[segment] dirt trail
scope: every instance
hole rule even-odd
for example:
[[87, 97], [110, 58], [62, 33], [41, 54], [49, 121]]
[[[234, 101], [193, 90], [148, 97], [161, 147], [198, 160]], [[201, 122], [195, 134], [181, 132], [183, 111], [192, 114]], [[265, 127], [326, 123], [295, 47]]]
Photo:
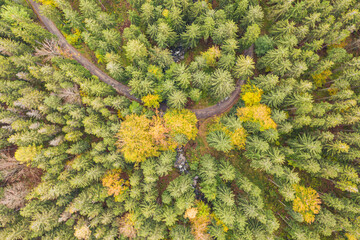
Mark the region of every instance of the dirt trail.
[[[27, 0], [32, 7], [35, 13], [46, 28], [50, 32], [58, 37], [60, 47], [70, 54], [73, 59], [74, 59], [90, 72], [92, 74], [96, 76], [102, 81], [107, 84], [113, 87], [119, 94], [123, 95], [131, 100], [141, 103], [143, 102], [141, 100], [130, 93], [130, 88], [127, 86], [122, 84], [109, 76], [101, 70], [94, 64], [85, 57], [77, 50], [67, 42], [65, 38], [56, 26], [51, 20], [44, 16], [40, 14], [39, 4], [31, 0]], [[247, 81], [239, 79], [237, 82], [235, 91], [231, 95], [229, 98], [215, 105], [201, 109], [189, 109], [195, 113], [198, 119], [204, 119], [219, 115], [231, 109], [231, 108], [238, 100], [240, 96], [241, 86]], [[254, 53], [253, 47], [252, 45], [249, 49], [245, 50], [244, 55], [248, 55], [253, 57]], [[165, 109], [168, 107], [164, 106], [162, 107]]]

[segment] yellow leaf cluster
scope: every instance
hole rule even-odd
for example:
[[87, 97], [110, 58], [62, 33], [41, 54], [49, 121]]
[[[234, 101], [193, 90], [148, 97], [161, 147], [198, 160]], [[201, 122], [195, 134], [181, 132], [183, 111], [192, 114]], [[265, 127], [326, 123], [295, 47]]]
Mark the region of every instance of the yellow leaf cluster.
[[276, 124], [271, 118], [271, 109], [267, 106], [263, 104], [259, 104], [257, 105], [240, 108], [237, 109], [237, 114], [240, 120], [244, 122], [250, 121], [251, 122], [256, 122], [260, 124], [262, 130], [272, 129], [271, 128], [275, 129], [277, 125]]
[[348, 42], [347, 43], [348, 37], [347, 37], [344, 39], [338, 44], [334, 43], [336, 44], [331, 44], [329, 47], [329, 49], [336, 48], [343, 48], [347, 46]]
[[167, 111], [165, 115], [164, 116], [165, 123], [167, 128], [170, 129], [170, 134], [173, 138], [174, 137], [178, 134], [184, 134], [189, 140], [193, 140], [197, 137], [198, 130], [196, 126], [198, 120], [197, 119], [195, 114], [189, 110], [187, 109], [175, 110], [177, 109], [173, 109], [168, 111]]
[[296, 196], [293, 202], [293, 210], [296, 212], [300, 213], [303, 217], [305, 222], [310, 223], [312, 223], [315, 219], [315, 214], [318, 214], [320, 210], [321, 206], [320, 207], [321, 201], [319, 195], [313, 188], [309, 187], [307, 188], [300, 185], [294, 185], [295, 193], [296, 191]]
[[168, 9], [164, 9], [162, 13], [162, 15], [166, 18], [167, 18], [169, 14], [169, 10]]
[[221, 55], [221, 52], [218, 46], [214, 46], [210, 48], [205, 52], [200, 53], [204, 56], [204, 57], [208, 66], [215, 67], [217, 62], [217, 59], [219, 59]]
[[198, 212], [197, 208], [193, 207], [192, 208], [188, 208], [185, 213], [184, 216], [184, 218], [188, 218], [190, 220], [196, 219], [195, 218]]
[[255, 86], [253, 85], [247, 84], [242, 86], [242, 99], [245, 103], [246, 106], [251, 106], [259, 104], [261, 100], [261, 98], [263, 91]]
[[20, 162], [23, 163], [28, 163], [34, 159], [34, 157], [41, 152], [42, 146], [39, 146], [31, 145], [27, 147], [19, 147], [16, 151], [14, 155], [15, 159]]
[[119, 139], [117, 143], [121, 150], [124, 155], [125, 159], [129, 162], [143, 162], [146, 158], [159, 155], [158, 148], [155, 144], [150, 133], [150, 128], [151, 120], [144, 115], [140, 116], [133, 114], [126, 117], [125, 121], [123, 121], [120, 129], [117, 135]]
[[79, 29], [75, 29], [73, 33], [72, 34], [68, 34], [64, 33], [62, 34], [64, 35], [66, 39], [69, 44], [74, 45], [78, 44], [81, 38], [81, 31]]
[[121, 110], [118, 110], [117, 113], [118, 118], [124, 120], [125, 120], [125, 119], [122, 114]]
[[160, 80], [163, 76], [162, 70], [157, 66], [153, 65], [149, 65], [148, 70], [149, 73], [153, 74], [156, 78]]
[[53, 0], [37, 0], [44, 5], [50, 5], [54, 7], [57, 7], [57, 5], [55, 1]]
[[333, 73], [329, 70], [326, 70], [318, 74], [312, 75], [312, 77], [316, 86], [319, 87], [320, 87], [324, 84], [326, 83], [327, 79], [329, 79], [329, 78], [332, 74]]
[[353, 235], [349, 233], [345, 233], [345, 237], [346, 236], [348, 240], [356, 240], [359, 238], [357, 238]]
[[102, 181], [103, 186], [105, 186], [108, 190], [108, 195], [112, 195], [117, 196], [122, 194], [128, 190], [129, 188], [129, 181], [126, 180], [121, 178], [121, 174], [122, 170], [120, 169], [112, 169], [107, 172], [103, 178]]
[[211, 215], [216, 222], [216, 225], [222, 226], [223, 227], [223, 231], [226, 232], [230, 229], [213, 213]]
[[144, 103], [145, 108], [146, 107], [153, 108], [158, 108], [160, 107], [160, 103], [161, 99], [159, 95], [154, 95], [150, 94], [145, 96], [141, 99]]
[[230, 131], [224, 124], [220, 122], [220, 118], [216, 118], [218, 119], [215, 119], [215, 123], [212, 125], [211, 126], [211, 131], [221, 131], [225, 133], [226, 135], [230, 137], [231, 142], [233, 146], [240, 150], [243, 149], [245, 149], [246, 140], [247, 136], [247, 132], [245, 128], [241, 127], [234, 130], [235, 131]]
[[145, 115], [138, 116], [134, 114], [127, 116], [123, 122], [117, 135], [118, 139], [117, 145], [120, 147], [120, 151], [124, 154], [125, 159], [129, 162], [141, 162], [145, 160], [149, 157], [155, 157], [160, 155], [160, 151], [170, 150], [174, 150], [178, 144], [174, 139], [177, 134], [184, 134], [189, 139], [195, 139], [197, 132], [196, 124], [197, 120], [195, 114], [188, 110], [170, 110], [165, 114], [163, 119], [158, 115], [149, 120]]
[[239, 149], [245, 149], [246, 140], [247, 136], [247, 131], [243, 128], [238, 128], [233, 132], [232, 132], [230, 136], [232, 144]]

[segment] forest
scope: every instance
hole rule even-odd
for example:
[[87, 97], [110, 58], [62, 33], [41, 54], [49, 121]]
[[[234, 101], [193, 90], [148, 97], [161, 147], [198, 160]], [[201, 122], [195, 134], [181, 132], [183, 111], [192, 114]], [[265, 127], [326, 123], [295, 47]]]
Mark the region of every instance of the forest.
[[0, 0], [0, 240], [161, 240], [358, 240], [360, 236], [360, 0]]

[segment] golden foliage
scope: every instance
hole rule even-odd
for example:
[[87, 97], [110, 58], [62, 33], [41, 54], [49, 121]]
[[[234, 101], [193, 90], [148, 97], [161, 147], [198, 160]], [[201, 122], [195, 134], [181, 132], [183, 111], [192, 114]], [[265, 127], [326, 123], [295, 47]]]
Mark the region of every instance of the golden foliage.
[[324, 71], [318, 74], [311, 75], [314, 81], [314, 82], [317, 87], [321, 87], [322, 85], [326, 83], [326, 82], [332, 74], [333, 73], [329, 70], [324, 70]]
[[136, 237], [136, 231], [134, 227], [133, 213], [126, 213], [119, 221], [119, 233], [131, 239]]
[[271, 128], [275, 129], [277, 125], [271, 118], [271, 109], [265, 105], [260, 103], [263, 91], [255, 86], [250, 84], [242, 85], [242, 99], [245, 103], [245, 107], [239, 108], [237, 110], [237, 114], [240, 120], [244, 122], [250, 121], [251, 122], [255, 122], [260, 124], [260, 130], [263, 131]]
[[74, 29], [73, 33], [71, 34], [67, 34], [63, 32], [62, 32], [68, 43], [72, 45], [75, 45], [79, 43], [81, 39], [81, 31], [78, 29]]
[[259, 104], [261, 100], [261, 98], [263, 91], [255, 86], [254, 85], [246, 84], [242, 86], [242, 99], [245, 103], [246, 106], [251, 106]]
[[51, 5], [53, 7], [57, 7], [57, 3], [53, 0], [37, 0], [44, 5]]
[[112, 169], [107, 172], [103, 178], [102, 181], [103, 186], [107, 187], [108, 191], [108, 195], [112, 195], [117, 196], [122, 194], [128, 190], [129, 188], [129, 181], [121, 178], [121, 174], [122, 170], [120, 169]]
[[175, 141], [170, 137], [170, 128], [167, 127], [165, 122], [162, 118], [158, 116], [154, 116], [152, 119], [151, 125], [149, 131], [150, 134], [155, 145], [159, 147], [159, 150], [162, 150], [175, 149], [177, 145]]
[[320, 210], [321, 206], [320, 207], [321, 201], [319, 195], [313, 188], [309, 187], [307, 188], [299, 185], [295, 185], [293, 186], [294, 188], [296, 193], [295, 198], [293, 202], [293, 210], [296, 212], [300, 213], [303, 217], [305, 222], [310, 223], [312, 223], [315, 219], [315, 214], [318, 214]]
[[171, 109], [173, 110], [168, 110], [164, 116], [166, 127], [170, 129], [170, 134], [173, 138], [174, 137], [178, 134], [184, 134], [189, 140], [193, 140], [197, 137], [198, 130], [196, 126], [198, 120], [197, 119], [195, 114], [189, 110], [185, 109], [179, 110]]
[[345, 233], [345, 237], [346, 236], [348, 240], [356, 240], [359, 238], [357, 238], [353, 235], [349, 233]]
[[123, 121], [120, 129], [117, 135], [119, 139], [117, 143], [121, 150], [124, 155], [125, 159], [129, 162], [143, 162], [146, 158], [159, 155], [158, 148], [154, 143], [151, 136], [150, 131], [150, 126], [151, 120], [144, 115], [140, 116], [133, 114], [126, 117], [125, 121]]
[[230, 229], [216, 216], [213, 212], [211, 215], [216, 222], [216, 225], [221, 226], [223, 227], [223, 231], [226, 232]]
[[158, 108], [160, 107], [160, 103], [161, 99], [159, 95], [155, 94], [157, 95], [154, 95], [150, 94], [145, 96], [140, 99], [144, 102], [144, 106], [146, 107], [153, 108]]
[[169, 10], [168, 9], [164, 9], [162, 13], [162, 15], [166, 18], [167, 18], [169, 14]]
[[41, 152], [42, 146], [38, 146], [32, 145], [31, 146], [25, 147], [19, 147], [16, 151], [14, 156], [16, 160], [22, 163], [28, 163], [33, 160], [34, 157]]
[[214, 46], [210, 48], [205, 52], [200, 53], [204, 56], [204, 57], [208, 66], [215, 67], [217, 63], [217, 59], [219, 59], [221, 55], [221, 52], [218, 46]]
[[119, 139], [117, 143], [126, 160], [130, 162], [141, 162], [145, 160], [149, 157], [155, 157], [160, 155], [160, 151], [170, 150], [174, 150], [179, 143], [175, 142], [175, 137], [179, 134], [184, 134], [189, 139], [195, 139], [197, 132], [196, 124], [197, 120], [195, 114], [188, 110], [169, 110], [162, 119], [158, 114], [151, 119], [149, 119], [144, 115], [139, 116], [134, 114], [126, 117], [122, 124], [117, 136]]
[[125, 120], [125, 119], [122, 114], [121, 110], [118, 110], [117, 113], [118, 118], [124, 120]]
[[237, 109], [237, 114], [240, 120], [244, 122], [248, 121], [253, 122], [259, 123], [261, 127], [260, 131], [261, 130], [266, 130], [271, 128], [275, 129], [277, 125], [276, 124], [271, 118], [271, 109], [267, 106], [263, 104], [259, 104], [257, 105], [240, 108]]
[[247, 136], [247, 131], [243, 128], [238, 128], [233, 132], [232, 132], [230, 136], [232, 144], [239, 149], [245, 149], [246, 140]]
[[148, 72], [152, 74], [159, 80], [163, 77], [163, 73], [161, 68], [157, 66], [153, 65], [149, 65], [148, 70]]

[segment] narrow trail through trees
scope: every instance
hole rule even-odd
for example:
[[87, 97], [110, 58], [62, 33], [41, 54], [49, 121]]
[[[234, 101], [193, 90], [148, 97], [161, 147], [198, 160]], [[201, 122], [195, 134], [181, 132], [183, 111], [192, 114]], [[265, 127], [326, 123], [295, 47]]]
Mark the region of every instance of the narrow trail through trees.
[[[102, 81], [107, 84], [113, 87], [119, 94], [123, 95], [131, 100], [141, 103], [143, 102], [141, 100], [130, 93], [130, 88], [112, 78], [105, 73], [94, 64], [91, 62], [72, 46], [70, 45], [60, 31], [52, 21], [46, 17], [40, 14], [39, 3], [35, 2], [32, 0], [27, 0], [30, 5], [31, 5], [33, 10], [38, 17], [41, 22], [43, 23], [47, 30], [58, 37], [59, 46], [65, 50], [75, 60], [85, 68], [92, 74], [98, 77]], [[241, 90], [241, 86], [245, 84], [246, 80], [239, 79], [236, 84], [236, 88], [232, 94], [227, 99], [212, 106], [201, 109], [189, 109], [195, 113], [198, 119], [204, 119], [219, 115], [231, 109], [231, 108], [238, 100], [240, 96]], [[253, 46], [250, 47], [250, 48], [244, 51], [244, 55], [247, 55], [253, 57], [254, 53]]]

